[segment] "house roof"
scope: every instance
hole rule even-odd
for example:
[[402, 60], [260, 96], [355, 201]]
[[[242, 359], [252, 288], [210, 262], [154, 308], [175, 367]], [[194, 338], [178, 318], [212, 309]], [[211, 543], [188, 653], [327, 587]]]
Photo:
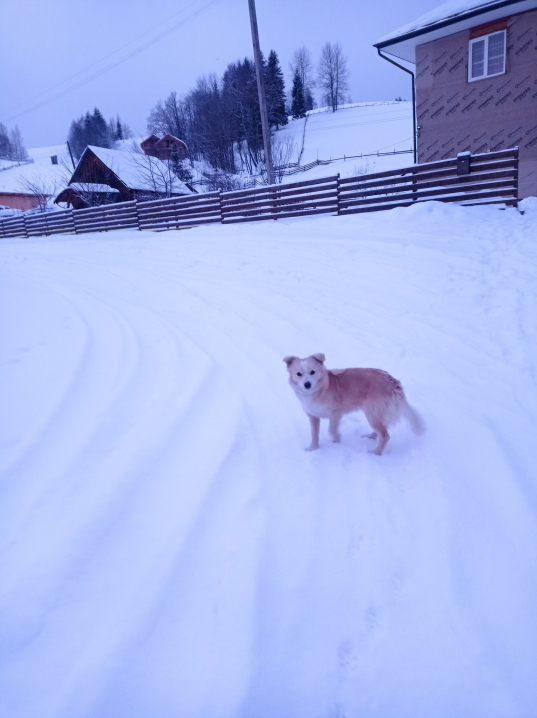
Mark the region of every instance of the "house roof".
[[537, 0], [490, 0], [486, 2], [475, 0], [449, 0], [395, 31], [390, 33], [373, 45], [377, 48], [411, 63], [415, 63], [415, 49], [416, 45], [431, 41], [499, 18], [537, 8]]
[[170, 134], [167, 134], [156, 143], [157, 146], [166, 141], [172, 140], [181, 143], [185, 148], [187, 147], [186, 143], [182, 140]]
[[110, 193], [119, 193], [119, 190], [110, 186], [106, 184], [98, 183], [83, 183], [76, 182], [68, 184], [68, 188], [83, 192]]
[[[80, 159], [78, 167], [88, 149], [101, 160], [116, 176], [126, 187], [136, 190], [154, 191], [155, 187], [151, 183], [148, 176], [147, 165], [149, 161], [156, 174], [162, 173], [163, 177], [167, 175], [168, 169], [166, 165], [155, 157], [149, 157], [140, 151], [115, 150], [94, 146], [88, 146]], [[174, 182], [174, 193], [191, 194], [191, 191], [177, 178]]]

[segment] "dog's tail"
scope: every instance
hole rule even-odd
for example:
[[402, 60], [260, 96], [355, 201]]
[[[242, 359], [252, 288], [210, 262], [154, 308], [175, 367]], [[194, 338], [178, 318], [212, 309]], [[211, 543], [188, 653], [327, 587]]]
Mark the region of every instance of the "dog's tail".
[[401, 412], [409, 422], [415, 434], [422, 435], [425, 431], [425, 424], [422, 418], [415, 408], [409, 404], [405, 397], [404, 401], [402, 403], [401, 408]]

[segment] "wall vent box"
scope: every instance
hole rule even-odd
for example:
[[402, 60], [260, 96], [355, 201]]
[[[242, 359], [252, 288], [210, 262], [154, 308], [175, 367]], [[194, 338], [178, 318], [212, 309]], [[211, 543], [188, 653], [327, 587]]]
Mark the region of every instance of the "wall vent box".
[[467, 152], [457, 154], [457, 174], [461, 175], [470, 174], [470, 165], [471, 153]]
[[53, 155], [52, 157], [51, 155], [51, 162], [53, 165], [57, 165], [58, 163], [58, 157], [57, 155]]

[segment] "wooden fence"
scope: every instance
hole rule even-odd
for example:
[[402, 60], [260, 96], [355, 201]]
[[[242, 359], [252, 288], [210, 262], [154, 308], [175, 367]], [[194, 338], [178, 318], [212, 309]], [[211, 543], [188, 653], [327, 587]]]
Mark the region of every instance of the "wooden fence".
[[518, 148], [479, 155], [462, 154], [455, 158], [394, 170], [341, 179], [338, 175], [317, 179], [228, 192], [214, 192], [141, 202], [133, 201], [77, 210], [69, 210], [21, 216], [0, 221], [0, 237], [27, 237], [63, 233], [81, 233], [128, 228], [162, 230], [189, 227], [216, 222], [225, 224], [321, 214], [343, 215], [402, 207], [431, 199], [465, 204], [500, 203], [517, 207], [518, 177]]

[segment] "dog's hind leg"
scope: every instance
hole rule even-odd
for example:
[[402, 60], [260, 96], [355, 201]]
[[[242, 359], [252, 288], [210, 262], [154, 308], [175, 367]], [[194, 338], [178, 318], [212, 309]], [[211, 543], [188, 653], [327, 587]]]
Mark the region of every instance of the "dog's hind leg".
[[341, 414], [337, 413], [333, 413], [330, 417], [329, 422], [329, 432], [332, 438], [333, 442], [339, 443], [341, 439], [339, 431], [339, 425], [341, 418]]
[[319, 440], [320, 422], [320, 418], [307, 414], [310, 421], [312, 439], [311, 444], [306, 450], [311, 451], [315, 450], [319, 448]]
[[379, 437], [378, 443], [373, 453], [380, 456], [383, 452], [390, 438], [388, 431], [385, 425], [380, 422], [379, 420], [375, 420], [372, 425]]
[[364, 413], [368, 422], [374, 431], [368, 438], [378, 438], [378, 442], [376, 447], [373, 452], [374, 453], [380, 456], [383, 452], [390, 438], [386, 424], [388, 423], [382, 412], [375, 411], [375, 409], [366, 405], [364, 408]]

